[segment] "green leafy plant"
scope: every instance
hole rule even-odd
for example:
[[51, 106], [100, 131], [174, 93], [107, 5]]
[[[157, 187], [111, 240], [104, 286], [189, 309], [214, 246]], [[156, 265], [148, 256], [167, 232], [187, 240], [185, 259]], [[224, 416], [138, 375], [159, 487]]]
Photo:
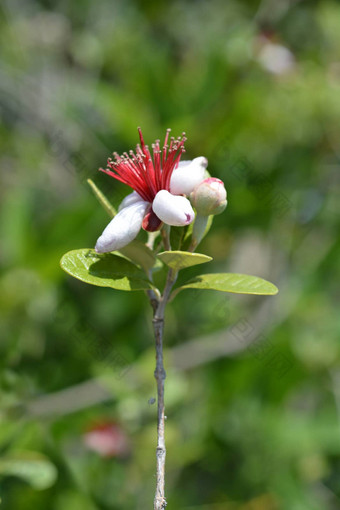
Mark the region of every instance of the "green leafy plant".
[[[205, 273], [176, 286], [179, 272], [193, 266], [212, 262], [212, 257], [194, 251], [210, 229], [215, 215], [223, 212], [227, 204], [226, 193], [223, 182], [207, 174], [207, 160], [203, 156], [190, 161], [180, 161], [184, 148], [185, 136], [169, 139], [168, 129], [162, 149], [158, 140], [153, 145], [153, 158], [139, 128], [140, 142], [135, 153], [121, 155], [115, 154], [115, 160], [109, 159], [107, 169], [102, 171], [133, 188], [133, 192], [124, 199], [117, 212], [105, 196], [91, 180], [89, 183], [99, 201], [111, 217], [110, 222], [98, 240], [95, 249], [88, 248], [69, 251], [61, 258], [61, 266], [68, 274], [88, 284], [125, 291], [145, 291], [153, 310], [153, 326], [156, 350], [156, 362], [155, 377], [157, 385], [157, 397], [158, 416], [156, 457], [157, 461], [156, 488], [154, 510], [164, 509], [166, 505], [165, 492], [165, 464], [164, 381], [166, 376], [163, 361], [163, 340], [166, 304], [182, 290], [190, 289], [213, 290], [230, 293], [262, 295], [274, 295], [279, 291], [275, 285], [261, 278], [244, 274], [222, 273]], [[141, 227], [147, 232], [148, 238], [145, 243], [136, 239]], [[156, 283], [155, 275], [164, 275], [162, 286]], [[177, 246], [172, 250], [172, 244]]]

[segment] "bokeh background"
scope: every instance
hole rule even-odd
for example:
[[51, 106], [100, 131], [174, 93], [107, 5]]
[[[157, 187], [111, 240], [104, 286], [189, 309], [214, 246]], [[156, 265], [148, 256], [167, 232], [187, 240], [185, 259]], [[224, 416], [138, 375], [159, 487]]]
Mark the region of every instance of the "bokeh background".
[[[167, 312], [166, 342], [167, 346], [167, 496], [169, 508], [192, 510], [333, 510], [340, 509], [340, 318], [339, 311], [340, 243], [339, 239], [340, 143], [340, 4], [335, 1], [195, 1], [87, 0], [71, 1], [3, 0], [1, 7], [1, 118], [0, 335], [1, 397], [0, 454], [1, 508], [8, 510], [119, 510], [152, 508], [155, 480], [155, 449], [154, 360], [150, 307], [142, 292], [126, 293], [88, 286], [67, 276], [59, 267], [59, 258], [70, 249], [92, 247], [109, 219], [85, 181], [91, 177], [116, 206], [129, 189], [97, 171], [111, 152], [135, 148], [139, 124], [149, 142], [162, 137], [169, 126], [175, 135], [187, 132], [187, 159], [204, 154], [209, 160], [209, 171], [226, 183], [229, 202], [226, 212], [219, 216], [199, 250], [215, 258], [208, 271], [234, 271], [258, 275], [276, 283], [281, 290], [277, 297], [244, 297], [192, 290], [180, 293]], [[182, 279], [198, 273], [187, 270]]]

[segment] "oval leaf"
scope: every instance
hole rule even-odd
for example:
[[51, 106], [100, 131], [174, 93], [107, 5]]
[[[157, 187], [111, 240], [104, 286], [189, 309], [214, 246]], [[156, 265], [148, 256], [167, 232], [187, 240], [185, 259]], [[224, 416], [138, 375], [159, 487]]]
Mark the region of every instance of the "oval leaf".
[[182, 246], [182, 242], [184, 238], [185, 234], [185, 232], [188, 227], [185, 227], [181, 226], [181, 227], [172, 226], [170, 232], [170, 244], [173, 250], [181, 250]]
[[154, 265], [156, 261], [156, 258], [152, 250], [149, 248], [142, 242], [138, 240], [134, 240], [123, 248], [119, 250], [120, 253], [134, 262], [134, 263], [139, 265], [146, 271], [150, 270]]
[[111, 253], [105, 254], [98, 254], [92, 249], [80, 249], [68, 252], [61, 259], [60, 264], [63, 270], [72, 276], [86, 283], [97, 286], [104, 287], [110, 287], [114, 289], [127, 291], [152, 289], [152, 285], [147, 279], [143, 271], [131, 262], [120, 256]]
[[278, 288], [273, 284], [259, 277], [244, 274], [226, 273], [218, 273], [214, 274], [208, 274], [200, 275], [196, 277], [175, 290], [178, 291], [188, 288], [192, 288], [203, 289], [242, 294], [267, 295], [274, 295], [278, 293]]
[[[184, 241], [184, 246], [188, 245], [188, 247], [190, 243], [193, 230], [194, 222], [192, 222], [189, 226], [185, 234]], [[208, 233], [213, 223], [214, 217], [214, 215], [209, 215], [208, 218], [206, 226], [202, 237], [201, 242], [203, 239]]]
[[184, 268], [208, 262], [212, 260], [212, 257], [202, 254], [183, 251], [166, 251], [158, 254], [158, 258], [168, 266], [173, 269], [177, 271]]
[[48, 488], [53, 485], [57, 477], [57, 471], [55, 466], [44, 456], [35, 452], [17, 452], [0, 459], [0, 476], [15, 476], [24, 480], [37, 490], [43, 490]]

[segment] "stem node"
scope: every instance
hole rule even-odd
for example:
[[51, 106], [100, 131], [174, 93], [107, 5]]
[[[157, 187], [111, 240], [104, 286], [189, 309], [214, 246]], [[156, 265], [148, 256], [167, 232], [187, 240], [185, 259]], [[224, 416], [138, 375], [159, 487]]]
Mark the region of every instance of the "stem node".
[[156, 471], [156, 491], [154, 501], [154, 510], [164, 510], [167, 504], [165, 497], [165, 461], [166, 457], [165, 438], [165, 417], [164, 394], [164, 381], [166, 377], [163, 361], [163, 343], [165, 307], [170, 295], [173, 286], [177, 277], [177, 272], [170, 269], [168, 273], [167, 280], [163, 294], [160, 298], [157, 306], [154, 310], [153, 320], [152, 320], [155, 339], [156, 355], [156, 367], [154, 372], [154, 376], [156, 380], [157, 390], [157, 436], [156, 459], [157, 470]]

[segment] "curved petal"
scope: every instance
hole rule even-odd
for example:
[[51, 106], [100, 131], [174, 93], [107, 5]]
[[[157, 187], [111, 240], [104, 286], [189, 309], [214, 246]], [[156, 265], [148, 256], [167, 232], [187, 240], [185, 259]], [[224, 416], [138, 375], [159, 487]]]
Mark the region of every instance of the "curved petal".
[[182, 226], [190, 224], [193, 220], [195, 215], [190, 203], [185, 197], [173, 195], [165, 190], [161, 190], [156, 195], [152, 204], [152, 208], [156, 215], [165, 223], [172, 226]]
[[150, 232], [154, 232], [161, 229], [162, 224], [162, 222], [150, 207], [150, 209], [145, 215], [143, 220], [142, 227], [145, 231]]
[[184, 194], [188, 195], [192, 192], [196, 185], [200, 183], [205, 177], [205, 171], [209, 161], [204, 157], [198, 157], [190, 161], [183, 161], [179, 162], [178, 167], [173, 171], [170, 182], [170, 192], [176, 195]]
[[144, 200], [140, 200], [127, 206], [120, 210], [107, 226], [97, 241], [95, 248], [96, 252], [103, 253], [114, 251], [119, 249], [130, 243], [137, 235], [141, 227], [145, 213], [150, 204]]
[[135, 191], [133, 191], [133, 192], [127, 195], [122, 201], [119, 206], [118, 211], [128, 206], [138, 202], [139, 201], [143, 201], [142, 197]]

